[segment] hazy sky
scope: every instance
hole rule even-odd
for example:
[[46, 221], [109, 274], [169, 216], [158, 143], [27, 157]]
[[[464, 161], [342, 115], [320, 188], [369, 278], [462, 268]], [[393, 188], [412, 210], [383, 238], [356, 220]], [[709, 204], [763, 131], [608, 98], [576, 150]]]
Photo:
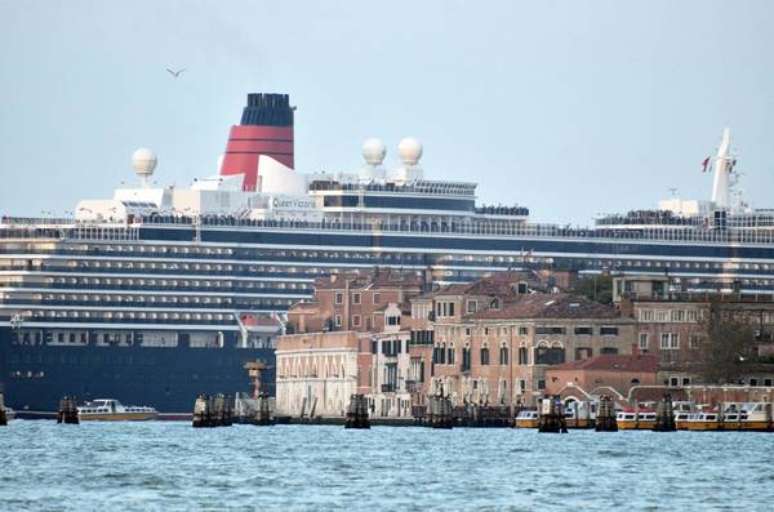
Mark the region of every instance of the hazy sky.
[[[423, 165], [427, 178], [479, 181], [479, 201], [530, 206], [534, 220], [586, 224], [595, 213], [652, 207], [675, 186], [682, 197], [709, 198], [712, 176], [700, 172], [700, 162], [717, 147], [723, 126], [730, 126], [747, 197], [754, 206], [774, 205], [774, 1], [573, 1], [433, 2], [153, 1], [0, 1], [0, 213], [27, 215], [72, 210], [79, 199], [109, 197], [122, 180], [134, 181], [129, 155], [139, 146], [151, 147], [159, 155], [158, 183], [185, 185], [195, 177], [213, 174], [231, 124], [238, 123], [247, 92], [286, 92], [296, 110], [296, 168], [302, 171], [353, 169], [361, 165], [361, 140], [371, 136], [383, 137], [388, 147], [387, 163], [395, 164], [397, 141], [412, 134], [424, 143]], [[164, 71], [167, 66], [189, 68], [178, 80]]]

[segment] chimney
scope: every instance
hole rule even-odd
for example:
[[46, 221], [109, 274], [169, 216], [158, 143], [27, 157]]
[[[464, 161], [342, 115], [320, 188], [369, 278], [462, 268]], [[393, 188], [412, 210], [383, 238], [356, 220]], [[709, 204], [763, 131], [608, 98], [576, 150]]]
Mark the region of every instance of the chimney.
[[240, 124], [232, 126], [219, 174], [223, 176], [243, 174], [243, 191], [257, 191], [259, 177], [259, 156], [265, 155], [290, 168], [294, 168], [294, 107], [290, 106], [288, 95], [278, 94], [252, 93], [247, 96], [247, 104], [244, 108]]

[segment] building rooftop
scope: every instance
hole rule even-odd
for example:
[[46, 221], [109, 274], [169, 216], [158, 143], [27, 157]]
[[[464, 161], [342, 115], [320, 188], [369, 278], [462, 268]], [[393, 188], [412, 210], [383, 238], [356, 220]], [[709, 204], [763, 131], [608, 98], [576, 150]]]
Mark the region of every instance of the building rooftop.
[[506, 272], [497, 272], [488, 277], [485, 277], [469, 283], [464, 283], [448, 285], [438, 290], [435, 294], [436, 296], [451, 295], [480, 295], [506, 297], [518, 295], [516, 286], [520, 283], [526, 283], [529, 289], [539, 289], [543, 287], [532, 271], [508, 271]]
[[473, 319], [495, 319], [542, 318], [564, 319], [581, 318], [616, 319], [621, 317], [617, 309], [613, 306], [594, 302], [582, 296], [573, 295], [564, 293], [556, 294], [534, 293], [536, 294], [523, 295], [517, 300], [498, 309], [490, 309], [478, 312], [467, 317]]

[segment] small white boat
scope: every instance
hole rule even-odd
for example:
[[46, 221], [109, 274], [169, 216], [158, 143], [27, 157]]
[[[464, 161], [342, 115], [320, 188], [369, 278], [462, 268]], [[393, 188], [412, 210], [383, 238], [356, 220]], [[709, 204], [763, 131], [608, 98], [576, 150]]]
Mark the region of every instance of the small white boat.
[[517, 415], [515, 419], [514, 426], [517, 428], [537, 428], [539, 420], [539, 415], [537, 410], [521, 410]]
[[78, 416], [80, 421], [143, 421], [158, 419], [158, 413], [153, 407], [139, 406], [125, 406], [115, 399], [96, 399], [78, 407]]

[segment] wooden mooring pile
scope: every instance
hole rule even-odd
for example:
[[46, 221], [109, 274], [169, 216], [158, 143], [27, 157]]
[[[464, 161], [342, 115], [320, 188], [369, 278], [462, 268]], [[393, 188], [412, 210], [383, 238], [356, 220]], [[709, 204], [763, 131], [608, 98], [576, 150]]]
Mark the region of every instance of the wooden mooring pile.
[[428, 408], [427, 423], [431, 428], [444, 429], [452, 429], [454, 422], [453, 411], [451, 399], [442, 395], [436, 395], [428, 397]]
[[659, 432], [673, 432], [677, 430], [674, 415], [672, 399], [670, 394], [665, 394], [662, 400], [657, 404], [656, 413], [656, 421], [653, 430]]
[[606, 395], [600, 397], [599, 405], [595, 422], [595, 430], [598, 432], [618, 432], [618, 427], [616, 417], [616, 411], [612, 397]]
[[4, 403], [4, 397], [2, 393], [0, 393], [0, 426], [6, 426], [8, 422], [8, 419]]
[[568, 433], [566, 419], [562, 402], [560, 396], [554, 396], [541, 399], [538, 411], [538, 431], [542, 433]]
[[193, 413], [193, 419], [192, 423], [194, 428], [208, 428], [226, 426], [231, 426], [233, 423], [233, 400], [230, 396], [222, 394], [211, 396], [200, 394], [195, 401]]
[[75, 397], [64, 396], [59, 402], [57, 417], [57, 423], [64, 424], [79, 424], [79, 419], [77, 407], [77, 401]]
[[346, 415], [345, 428], [360, 429], [370, 429], [370, 424], [368, 410], [368, 400], [366, 396], [362, 394], [352, 394], [351, 396]]

